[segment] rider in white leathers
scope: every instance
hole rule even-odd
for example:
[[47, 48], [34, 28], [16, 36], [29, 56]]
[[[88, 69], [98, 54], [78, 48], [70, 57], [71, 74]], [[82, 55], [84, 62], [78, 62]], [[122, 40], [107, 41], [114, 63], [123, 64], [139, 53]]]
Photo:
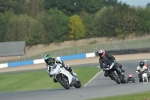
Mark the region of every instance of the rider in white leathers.
[[136, 72], [138, 73], [139, 80], [139, 82], [142, 77], [143, 72], [146, 71], [148, 75], [149, 78], [148, 70], [146, 66], [145, 66], [143, 61], [142, 60], [139, 64], [139, 66], [137, 66], [137, 68]]
[[[76, 73], [73, 72], [71, 66], [70, 68], [68, 64], [65, 65], [63, 61], [62, 60], [58, 60], [57, 58], [52, 57], [48, 54], [44, 56], [44, 60], [46, 64], [47, 71], [49, 74], [51, 70], [51, 68], [54, 64], [58, 63], [62, 65], [62, 67], [63, 67], [67, 70], [73, 75], [76, 76]], [[55, 79], [54, 82], [57, 82]], [[49, 75], [51, 78], [52, 76], [50, 76], [50, 74]]]

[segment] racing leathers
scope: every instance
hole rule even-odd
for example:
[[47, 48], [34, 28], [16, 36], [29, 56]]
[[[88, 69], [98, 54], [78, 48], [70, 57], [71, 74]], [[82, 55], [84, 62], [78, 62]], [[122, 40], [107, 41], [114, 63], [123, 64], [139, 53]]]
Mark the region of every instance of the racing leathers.
[[[53, 60], [51, 64], [50, 65], [46, 64], [48, 74], [49, 73], [50, 73], [51, 69], [52, 66], [57, 63], [61, 64], [62, 66], [63, 67], [73, 75], [74, 75], [74, 74], [71, 67], [68, 66], [70, 65], [65, 65], [63, 61], [61, 60], [56, 59], [58, 58], [54, 58], [52, 57]], [[50, 76], [50, 74], [48, 75], [51, 77], [53, 76]]]
[[142, 79], [142, 75], [144, 71], [147, 73], [148, 77], [150, 77], [150, 75], [146, 66], [145, 65], [142, 67], [138, 66], [136, 72], [138, 73], [139, 81]]
[[[111, 60], [115, 62], [115, 57], [109, 54], [105, 53], [105, 56], [104, 57], [100, 57], [99, 60], [101, 70], [103, 67], [104, 61], [107, 60]], [[115, 66], [119, 66], [122, 72], [126, 71], [122, 69], [122, 65], [118, 63], [115, 63]], [[107, 77], [108, 75], [108, 74], [105, 70], [104, 76]]]

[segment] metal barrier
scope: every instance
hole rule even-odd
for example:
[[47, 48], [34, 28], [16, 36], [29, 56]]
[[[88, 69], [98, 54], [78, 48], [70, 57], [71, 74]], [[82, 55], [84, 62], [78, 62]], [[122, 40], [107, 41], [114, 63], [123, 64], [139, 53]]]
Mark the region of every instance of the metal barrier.
[[[144, 53], [149, 53], [150, 52], [150, 48], [139, 48], [137, 49], [132, 49], [118, 50], [107, 50], [106, 52], [112, 55], [116, 55], [127, 54], [131, 54]], [[98, 50], [96, 53], [96, 56], [98, 56]]]

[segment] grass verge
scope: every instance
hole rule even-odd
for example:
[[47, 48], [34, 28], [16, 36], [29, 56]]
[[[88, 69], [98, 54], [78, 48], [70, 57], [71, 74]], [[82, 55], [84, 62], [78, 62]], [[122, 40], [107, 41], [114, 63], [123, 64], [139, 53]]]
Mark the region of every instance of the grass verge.
[[[64, 88], [58, 83], [54, 83], [52, 79], [53, 78], [50, 78], [46, 71], [46, 68], [45, 70], [41, 70], [25, 72], [9, 73], [5, 74], [1, 74], [0, 77], [0, 92], [6, 92], [19, 91], [36, 90], [49, 89], [60, 88]], [[82, 84], [83, 87], [94, 75], [96, 75], [100, 70], [100, 69], [96, 67], [82, 67], [80, 68], [73, 68], [74, 72], [76, 72]]]
[[126, 95], [112, 96], [110, 97], [100, 98], [90, 99], [93, 100], [150, 100], [150, 91], [145, 92], [139, 93], [138, 93]]

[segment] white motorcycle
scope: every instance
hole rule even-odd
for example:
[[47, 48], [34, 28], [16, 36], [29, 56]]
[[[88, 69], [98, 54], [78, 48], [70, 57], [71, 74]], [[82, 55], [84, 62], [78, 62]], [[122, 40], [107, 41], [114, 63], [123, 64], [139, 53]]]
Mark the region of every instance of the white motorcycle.
[[74, 75], [73, 75], [63, 67], [61, 67], [61, 64], [54, 64], [51, 68], [51, 70], [49, 74], [54, 78], [56, 79], [54, 80], [56, 80], [66, 89], [70, 89], [70, 87], [74, 86], [76, 88], [80, 88], [81, 87], [81, 83], [79, 79], [77, 78], [77, 74], [76, 76], [74, 72]]
[[[149, 82], [149, 80], [148, 75], [146, 71], [142, 71], [141, 74], [142, 72], [142, 78], [138, 81], [141, 82]], [[140, 73], [138, 71], [135, 72]]]

